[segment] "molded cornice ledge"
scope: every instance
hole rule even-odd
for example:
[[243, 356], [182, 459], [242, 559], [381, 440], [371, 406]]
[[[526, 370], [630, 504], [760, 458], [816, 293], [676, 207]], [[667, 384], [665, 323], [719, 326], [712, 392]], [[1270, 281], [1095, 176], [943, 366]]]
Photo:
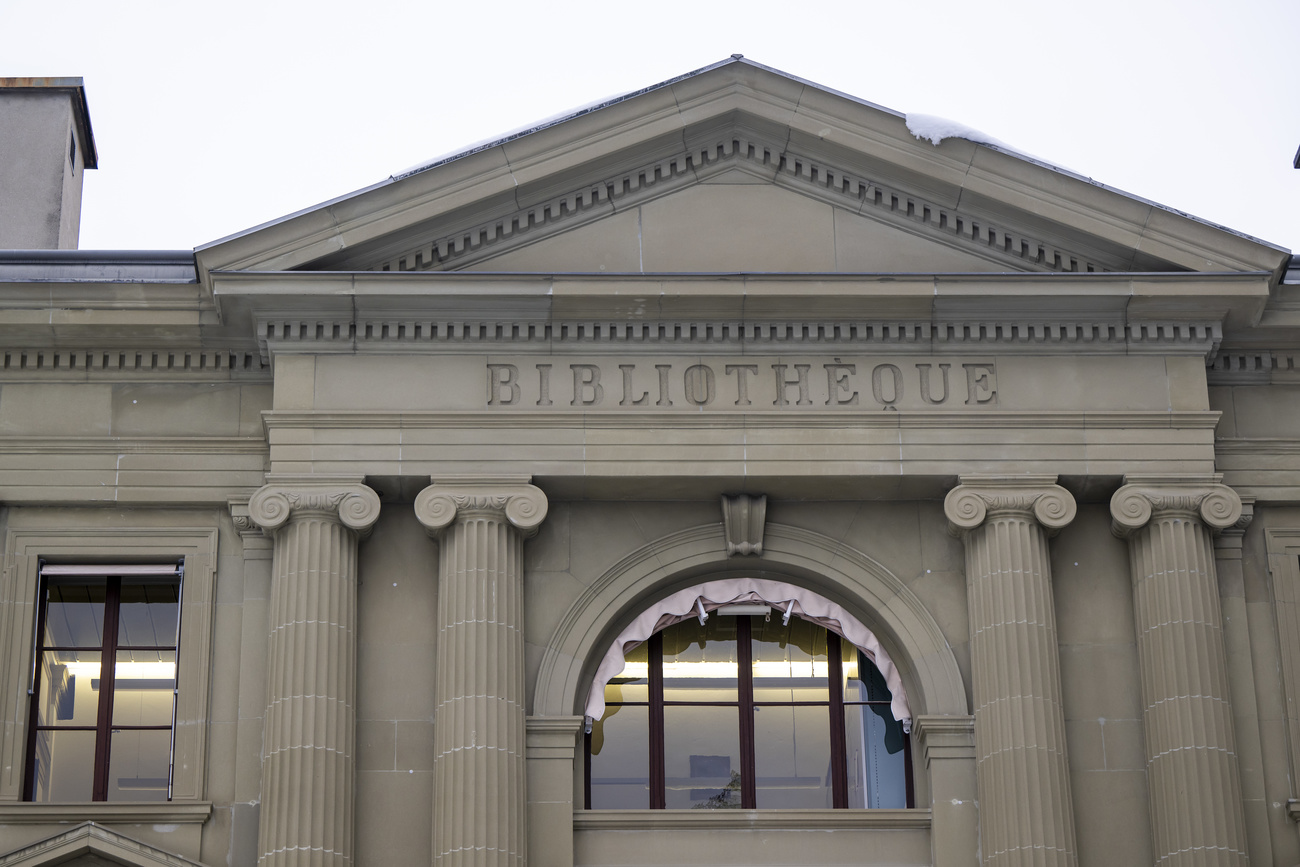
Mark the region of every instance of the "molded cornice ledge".
[[273, 477], [268, 477], [268, 483], [254, 494], [248, 504], [249, 517], [268, 535], [274, 534], [292, 520], [307, 517], [318, 517], [337, 521], [357, 533], [360, 538], [367, 536], [379, 516], [380, 500], [375, 491], [360, 482], [360, 477], [329, 478], [313, 477]]
[[1175, 516], [1202, 521], [1214, 531], [1221, 531], [1235, 525], [1242, 516], [1243, 504], [1238, 494], [1226, 485], [1221, 484], [1222, 474], [1179, 476], [1125, 476], [1125, 485], [1116, 492], [1111, 501], [1112, 531], [1118, 538], [1127, 538], [1145, 527], [1154, 517]]
[[415, 512], [418, 519], [432, 537], [436, 538], [459, 517], [485, 513], [495, 515], [500, 515], [526, 537], [533, 535], [547, 515], [548, 503], [546, 496], [540, 489], [530, 484], [531, 476], [512, 476], [489, 478], [445, 478], [441, 481], [431, 479], [431, 485], [420, 492], [415, 501]]
[[959, 538], [982, 525], [990, 517], [1011, 514], [1035, 521], [1051, 534], [1073, 521], [1078, 507], [1068, 491], [1056, 484], [1056, 475], [995, 476], [977, 475], [962, 475], [958, 486], [947, 494], [944, 504], [950, 534]]

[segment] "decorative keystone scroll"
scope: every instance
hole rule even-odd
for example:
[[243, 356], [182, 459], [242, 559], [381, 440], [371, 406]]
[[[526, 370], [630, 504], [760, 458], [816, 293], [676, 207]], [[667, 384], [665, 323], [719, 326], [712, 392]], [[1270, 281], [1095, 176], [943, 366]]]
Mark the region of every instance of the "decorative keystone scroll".
[[1147, 525], [1154, 516], [1175, 515], [1201, 520], [1210, 528], [1219, 531], [1232, 527], [1243, 517], [1243, 503], [1237, 493], [1220, 482], [1222, 475], [1216, 474], [1207, 476], [1165, 476], [1155, 477], [1125, 476], [1125, 484], [1113, 496], [1111, 501], [1112, 531], [1117, 537], [1127, 538]]
[[1077, 513], [1077, 504], [1069, 492], [1055, 483], [1056, 477], [1052, 475], [1034, 475], [1009, 477], [969, 475], [960, 477], [961, 484], [949, 492], [943, 505], [949, 522], [949, 534], [960, 537], [983, 524], [990, 515], [1014, 514], [1033, 519], [1049, 531], [1057, 531], [1071, 522]]
[[430, 535], [436, 537], [460, 516], [485, 513], [500, 515], [525, 536], [532, 536], [547, 515], [548, 502], [544, 493], [524, 478], [506, 480], [478, 479], [474, 480], [435, 482], [421, 491], [415, 502], [415, 513]]
[[728, 556], [743, 555], [762, 555], [763, 539], [767, 499], [765, 495], [756, 496], [742, 495], [723, 495], [721, 501]]
[[379, 516], [380, 502], [378, 495], [364, 484], [341, 482], [274, 482], [261, 488], [253, 495], [248, 504], [248, 517], [268, 534], [273, 534], [295, 517], [315, 516], [335, 520], [364, 537], [368, 533]]

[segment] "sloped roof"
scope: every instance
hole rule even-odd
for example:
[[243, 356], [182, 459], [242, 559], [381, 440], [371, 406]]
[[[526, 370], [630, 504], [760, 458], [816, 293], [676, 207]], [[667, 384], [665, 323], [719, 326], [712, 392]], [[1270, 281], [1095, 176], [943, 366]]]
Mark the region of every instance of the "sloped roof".
[[1288, 251], [1128, 194], [1014, 151], [961, 139], [946, 139], [938, 146], [915, 139], [899, 113], [736, 56], [709, 67], [539, 123], [395, 175], [379, 183], [197, 249], [200, 275], [216, 270], [455, 270], [507, 246], [525, 243], [613, 213], [622, 197], [665, 195], [726, 160], [806, 195], [870, 205], [861, 212], [949, 244], [981, 247], [984, 254], [1005, 258], [1007, 271], [1266, 271], [1281, 275]]

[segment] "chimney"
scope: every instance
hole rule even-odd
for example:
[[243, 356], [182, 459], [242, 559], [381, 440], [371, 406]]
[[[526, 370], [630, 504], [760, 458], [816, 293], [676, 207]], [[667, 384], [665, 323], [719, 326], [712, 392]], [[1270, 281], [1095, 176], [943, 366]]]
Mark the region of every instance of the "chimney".
[[97, 158], [82, 77], [60, 78], [0, 78], [0, 249], [77, 249], [84, 170], [97, 168]]

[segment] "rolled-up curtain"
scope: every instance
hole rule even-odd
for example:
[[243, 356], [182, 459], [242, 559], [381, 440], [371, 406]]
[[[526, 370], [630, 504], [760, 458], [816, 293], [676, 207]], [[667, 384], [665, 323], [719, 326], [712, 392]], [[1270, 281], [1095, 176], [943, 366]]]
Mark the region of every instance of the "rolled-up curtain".
[[668, 626], [727, 605], [747, 603], [762, 603], [815, 623], [840, 636], [861, 650], [878, 668], [892, 695], [891, 710], [906, 732], [911, 731], [912, 715], [900, 676], [887, 653], [871, 631], [842, 607], [809, 590], [783, 582], [752, 578], [735, 578], [710, 581], [675, 593], [651, 605], [619, 634], [597, 668], [584, 713], [591, 720], [602, 719], [605, 709], [605, 686], [624, 669], [626, 653]]

